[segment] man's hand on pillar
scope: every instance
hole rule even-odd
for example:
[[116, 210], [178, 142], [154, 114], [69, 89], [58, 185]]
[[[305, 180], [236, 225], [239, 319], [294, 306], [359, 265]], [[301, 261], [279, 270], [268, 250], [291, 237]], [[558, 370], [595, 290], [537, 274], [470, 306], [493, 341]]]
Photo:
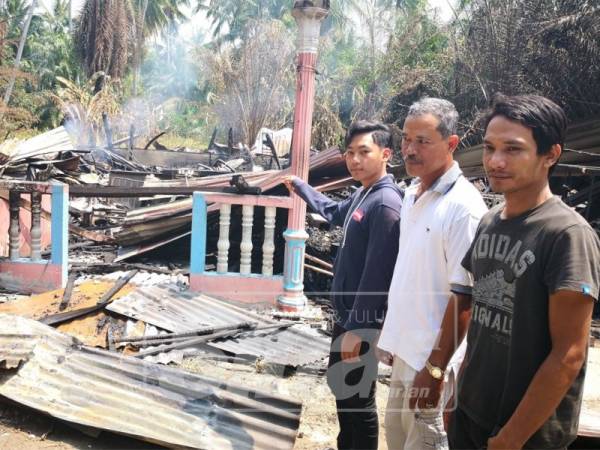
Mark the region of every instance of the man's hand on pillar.
[[293, 181], [299, 178], [293, 175], [287, 175], [283, 177], [282, 181], [290, 193], [296, 192], [295, 191], [295, 189], [293, 185]]

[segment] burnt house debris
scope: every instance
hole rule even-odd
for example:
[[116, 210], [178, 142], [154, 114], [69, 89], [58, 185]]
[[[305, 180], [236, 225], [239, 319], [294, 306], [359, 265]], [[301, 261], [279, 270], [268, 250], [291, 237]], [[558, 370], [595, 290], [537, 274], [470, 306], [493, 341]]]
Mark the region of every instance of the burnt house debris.
[[[0, 288], [34, 295], [0, 303], [0, 395], [61, 420], [174, 448], [293, 448], [298, 431], [303, 404], [291, 397], [233, 384], [182, 370], [191, 361], [244, 367], [259, 375], [266, 371], [282, 379], [304, 373], [323, 375], [329, 348], [329, 293], [335, 256], [341, 237], [341, 229], [329, 227], [317, 214], [307, 214], [308, 237], [304, 262], [304, 288], [314, 305], [299, 314], [275, 310], [272, 296], [282, 294], [286, 226], [291, 205], [280, 179], [290, 173], [290, 142], [271, 130], [262, 130], [254, 149], [218, 143], [215, 132], [206, 151], [155, 149], [161, 137], [157, 135], [141, 148], [133, 148], [132, 139], [109, 140], [104, 147], [77, 148], [62, 127], [29, 140], [0, 143], [0, 224]], [[552, 179], [552, 188], [600, 230], [600, 168], [600, 122], [591, 120], [570, 127], [565, 153]], [[338, 148], [310, 152], [309, 183], [337, 200], [347, 197], [355, 187]], [[482, 180], [481, 147], [461, 148], [456, 155], [467, 176], [478, 183], [489, 204], [499, 201]], [[580, 425], [580, 435], [599, 437], [596, 385], [588, 383]], [[402, 164], [389, 167], [400, 183], [405, 176]], [[148, 418], [139, 414], [140, 408], [153, 412]], [[165, 426], [155, 427], [157, 414]], [[18, 279], [25, 271], [32, 281]], [[591, 355], [598, 355], [597, 347], [590, 347]], [[109, 412], [119, 410], [119, 421]], [[244, 288], [250, 295], [238, 296]]]
[[[206, 197], [205, 232], [206, 271], [234, 272], [251, 280], [270, 278], [280, 285], [283, 262], [281, 243], [287, 217], [287, 192], [279, 185], [282, 176], [290, 172], [288, 159], [270, 135], [260, 156], [242, 148], [220, 148], [216, 142], [205, 152], [131, 149], [126, 141], [109, 140], [105, 148], [77, 148], [62, 127], [47, 134], [27, 141], [5, 143], [2, 148], [0, 189], [3, 225], [0, 284], [2, 291], [33, 295], [0, 303], [0, 322], [12, 323], [0, 332], [0, 396], [72, 424], [129, 436], [172, 448], [292, 448], [298, 432], [301, 404], [293, 399], [232, 385], [170, 367], [193, 359], [237, 364], [285, 377], [300, 371], [323, 374], [329, 348], [326, 317], [321, 309], [292, 316], [274, 309], [272, 304], [235, 304], [190, 290], [190, 241], [195, 211], [194, 192]], [[351, 184], [338, 148], [314, 154], [311, 161], [314, 179], [327, 190], [332, 183], [343, 186]], [[165, 247], [172, 255], [187, 246], [182, 257], [141, 259], [145, 253]], [[164, 427], [152, 427], [154, 417], [138, 417], [141, 405], [166, 420]], [[141, 401], [117, 397], [126, 390]], [[231, 226], [223, 234], [225, 213]], [[225, 239], [230, 249], [223, 256], [222, 247]], [[119, 420], [107, 411], [119, 411]], [[88, 390], [95, 392], [91, 397], [82, 395]]]

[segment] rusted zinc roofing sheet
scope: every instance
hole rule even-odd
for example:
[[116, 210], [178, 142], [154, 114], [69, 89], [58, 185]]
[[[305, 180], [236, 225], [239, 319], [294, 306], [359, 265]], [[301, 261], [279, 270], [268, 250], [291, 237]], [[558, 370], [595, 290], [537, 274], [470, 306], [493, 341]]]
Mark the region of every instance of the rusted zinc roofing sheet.
[[[255, 321], [262, 325], [279, 323], [248, 310], [204, 295], [180, 290], [171, 284], [139, 288], [108, 306], [108, 310], [142, 321], [171, 332], [185, 332], [209, 326], [234, 325], [242, 322]], [[296, 366], [307, 364], [326, 358], [329, 351], [329, 340], [313, 330], [305, 330], [297, 325], [283, 330], [256, 331], [241, 338], [208, 343], [210, 346], [239, 355], [251, 355], [264, 358], [268, 362]]]
[[171, 448], [244, 449], [292, 448], [298, 427], [301, 404], [282, 398], [133, 358], [83, 346], [76, 340], [36, 321], [3, 313], [0, 317], [0, 395], [60, 419], [137, 438]]

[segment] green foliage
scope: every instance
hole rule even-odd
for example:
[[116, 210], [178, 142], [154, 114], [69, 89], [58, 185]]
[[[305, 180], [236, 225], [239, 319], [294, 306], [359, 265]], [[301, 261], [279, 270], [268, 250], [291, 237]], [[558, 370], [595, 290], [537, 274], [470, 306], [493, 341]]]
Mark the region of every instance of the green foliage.
[[152, 34], [164, 30], [174, 23], [180, 22], [188, 19], [181, 9], [182, 7], [189, 6], [190, 0], [134, 0], [134, 9], [140, 13], [145, 9], [144, 23], [145, 33]]
[[186, 139], [188, 144], [182, 143], [178, 145], [187, 145], [191, 142], [202, 142], [208, 144], [212, 130], [216, 125], [216, 121], [212, 114], [208, 105], [193, 101], [187, 101], [182, 99], [173, 98], [163, 104], [164, 115], [159, 124], [160, 129], [169, 129], [171, 136], [179, 136]]
[[[3, 132], [31, 126], [43, 128], [56, 126], [63, 117], [51, 94], [64, 93], [64, 86], [57, 84], [58, 77], [88, 90], [87, 77], [101, 70], [112, 76], [115, 102], [127, 102], [129, 97], [143, 97], [153, 127], [170, 128], [171, 133], [198, 141], [206, 141], [216, 124], [221, 130], [233, 125], [240, 139], [249, 143], [261, 123], [273, 127], [290, 126], [294, 91], [293, 39], [297, 27], [291, 12], [294, 0], [87, 0], [77, 23], [78, 32], [74, 41], [69, 28], [68, 0], [56, 0], [51, 12], [39, 7], [31, 24], [9, 109], [0, 103], [0, 115], [4, 115]], [[465, 129], [472, 133], [478, 112], [486, 106], [496, 90], [511, 93], [533, 92], [547, 95], [564, 105], [573, 119], [600, 113], [600, 8], [595, 0], [451, 0], [456, 17], [449, 23], [440, 23], [434, 16], [427, 0], [331, 0], [329, 17], [323, 22], [319, 53], [312, 143], [321, 149], [339, 143], [345, 126], [359, 118], [373, 118], [401, 124], [409, 104], [425, 95], [446, 97], [459, 106]], [[5, 90], [11, 73], [29, 0], [1, 0], [0, 5], [0, 95]], [[190, 44], [179, 34], [179, 25], [188, 20], [187, 10], [203, 11], [212, 28], [204, 30], [202, 38]], [[260, 27], [269, 22], [279, 31], [275, 36]]]
[[[9, 0], [0, 4], [0, 129], [2, 133], [0, 139], [5, 139], [15, 132], [36, 123], [36, 118], [31, 112], [35, 106], [36, 98], [25, 91], [26, 86], [35, 81], [34, 77], [21, 70], [15, 68], [15, 57], [20, 36], [19, 26], [24, 23], [28, 5], [21, 1]], [[10, 104], [4, 104], [4, 94], [14, 79], [14, 86], [13, 93]]]
[[35, 113], [39, 120], [40, 127], [51, 128], [58, 126], [62, 117], [61, 113], [52, 100], [50, 94], [58, 89], [57, 77], [73, 80], [80, 78], [82, 74], [74, 52], [73, 39], [69, 29], [69, 0], [57, 0], [52, 11], [47, 11], [40, 15], [33, 16], [29, 37], [22, 65], [23, 70], [36, 75], [36, 85], [27, 87], [32, 93], [38, 92], [43, 99]]
[[213, 35], [217, 44], [225, 42], [235, 42], [236, 40], [246, 38], [245, 32], [248, 30], [248, 22], [255, 20], [279, 20], [288, 27], [293, 26], [294, 22], [290, 13], [293, 2], [292, 0], [198, 0], [195, 12], [203, 10], [213, 26]]

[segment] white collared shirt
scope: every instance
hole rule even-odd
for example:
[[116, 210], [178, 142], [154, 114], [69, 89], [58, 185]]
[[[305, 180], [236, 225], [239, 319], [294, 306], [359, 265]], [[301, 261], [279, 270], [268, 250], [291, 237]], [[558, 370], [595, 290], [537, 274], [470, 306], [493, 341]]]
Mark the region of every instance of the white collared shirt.
[[[437, 339], [442, 319], [446, 309], [451, 291], [469, 293], [473, 283], [472, 275], [462, 267], [461, 262], [473, 239], [479, 222], [487, 208], [479, 191], [463, 176], [457, 162], [415, 201], [419, 182], [415, 182], [406, 190], [403, 206], [401, 211], [399, 249], [388, 297], [388, 310], [379, 341], [379, 347], [402, 359], [415, 370], [421, 370]], [[462, 358], [463, 345], [461, 351], [456, 352], [453, 363]]]

